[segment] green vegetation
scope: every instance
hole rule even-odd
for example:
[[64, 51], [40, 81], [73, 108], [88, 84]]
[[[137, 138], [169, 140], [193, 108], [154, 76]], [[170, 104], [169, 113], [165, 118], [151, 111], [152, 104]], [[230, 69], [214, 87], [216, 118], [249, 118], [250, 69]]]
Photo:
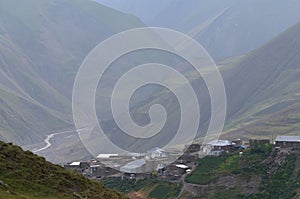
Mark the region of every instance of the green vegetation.
[[113, 189], [120, 192], [128, 194], [131, 190], [133, 190], [136, 185], [137, 187], [137, 184], [135, 180], [130, 180], [126, 178], [123, 179], [123, 180], [120, 178], [104, 178], [106, 179], [102, 179], [101, 182], [102, 184], [111, 189]]
[[174, 186], [172, 186], [164, 184], [159, 184], [150, 192], [149, 196], [150, 198], [165, 199], [175, 197], [180, 193], [180, 186], [178, 186], [174, 188]]
[[215, 157], [210, 157], [208, 156], [202, 159], [198, 159], [198, 165], [194, 171], [189, 175], [187, 177], [185, 180], [186, 182], [196, 184], [207, 184], [214, 180], [223, 175], [227, 175], [231, 173], [236, 171], [238, 168], [238, 162], [241, 158], [237, 155], [223, 155], [225, 156]]
[[186, 182], [196, 184], [207, 184], [220, 177], [232, 174], [238, 174], [244, 171], [247, 172], [252, 172], [259, 173], [264, 169], [257, 165], [260, 161], [270, 153], [269, 146], [264, 146], [268, 149], [265, 152], [265, 148], [261, 148], [253, 150], [246, 152], [240, 157], [237, 153], [224, 155], [219, 157], [212, 157], [208, 156], [202, 159], [198, 159], [198, 164], [196, 168], [185, 180]]
[[13, 145], [0, 142], [0, 198], [11, 199], [43, 199], [41, 198], [50, 199], [56, 198], [57, 199], [88, 198], [111, 199], [126, 198], [126, 197], [116, 192], [108, 190], [98, 183], [91, 181], [76, 173], [68, 171], [58, 165], [54, 165], [46, 161], [45, 159], [33, 154], [28, 151], [24, 151], [19, 147]]
[[294, 171], [295, 167], [296, 156], [295, 154], [291, 154], [286, 157], [285, 163], [281, 166], [280, 166], [278, 170], [274, 175], [270, 177], [264, 176], [260, 189], [260, 193], [254, 195], [250, 195], [250, 196], [246, 198], [274, 199], [281, 198], [286, 199], [295, 198], [296, 194], [295, 190], [299, 188], [300, 186], [300, 173], [299, 171], [295, 173]]
[[195, 170], [186, 178], [186, 182], [196, 184], [209, 185], [196, 197], [203, 198], [230, 198], [253, 199], [276, 199], [278, 198], [289, 199], [298, 197], [296, 192], [300, 187], [300, 170], [296, 166], [296, 162], [299, 155], [297, 150], [296, 152], [289, 154], [284, 154], [272, 149], [271, 145], [266, 144], [256, 147], [250, 150], [246, 151], [240, 156], [235, 153], [229, 154], [219, 157], [208, 157], [198, 160], [198, 164]]
[[153, 179], [131, 180], [124, 178], [122, 181], [121, 178], [106, 178], [101, 181], [103, 185], [107, 187], [127, 194], [133, 191], [136, 192], [141, 192], [148, 197], [158, 199], [174, 198], [175, 197], [180, 193], [182, 187], [182, 183], [176, 184], [178, 183], [173, 183], [165, 181], [154, 179]]

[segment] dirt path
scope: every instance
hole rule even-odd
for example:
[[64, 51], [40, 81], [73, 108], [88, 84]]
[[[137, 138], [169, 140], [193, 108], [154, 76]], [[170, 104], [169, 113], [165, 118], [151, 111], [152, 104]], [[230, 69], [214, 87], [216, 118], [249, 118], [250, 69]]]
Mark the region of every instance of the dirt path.
[[48, 135], [46, 139], [44, 141], [46, 144], [47, 145], [39, 149], [33, 150], [33, 153], [37, 153], [47, 149], [52, 145], [50, 141], [51, 141], [51, 140], [54, 136], [63, 134], [68, 133], [74, 132], [74, 130], [70, 130], [66, 131], [55, 133]]
[[132, 199], [147, 199], [147, 197], [146, 197], [140, 193], [138, 192], [130, 192], [128, 195], [129, 198]]
[[[44, 143], [47, 144], [43, 147], [38, 149], [36, 149], [31, 152], [36, 153], [37, 153], [45, 150], [52, 146], [51, 139], [53, 139], [55, 136], [68, 133], [72, 133], [73, 132], [74, 134], [78, 132], [77, 131], [73, 129], [74, 130], [68, 130], [60, 132], [53, 133], [47, 136], [45, 140], [44, 139]], [[82, 129], [77, 130], [80, 131], [84, 129]]]

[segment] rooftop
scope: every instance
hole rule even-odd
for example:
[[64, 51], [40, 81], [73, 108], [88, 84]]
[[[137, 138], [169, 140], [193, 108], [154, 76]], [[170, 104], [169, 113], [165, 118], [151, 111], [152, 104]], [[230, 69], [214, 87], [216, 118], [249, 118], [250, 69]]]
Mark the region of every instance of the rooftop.
[[116, 157], [120, 155], [118, 154], [100, 154], [96, 157], [99, 159], [108, 159], [112, 157]]
[[176, 167], [179, 168], [183, 169], [187, 169], [190, 168], [186, 165], [182, 164], [177, 164]]
[[275, 141], [284, 142], [300, 142], [300, 136], [277, 136]]
[[91, 168], [104, 167], [102, 165], [91, 165], [90, 168]]
[[208, 145], [217, 146], [228, 146], [232, 145], [232, 142], [228, 140], [214, 140], [212, 141], [211, 141], [207, 143]]
[[69, 165], [72, 166], [80, 166], [80, 162], [73, 162]]

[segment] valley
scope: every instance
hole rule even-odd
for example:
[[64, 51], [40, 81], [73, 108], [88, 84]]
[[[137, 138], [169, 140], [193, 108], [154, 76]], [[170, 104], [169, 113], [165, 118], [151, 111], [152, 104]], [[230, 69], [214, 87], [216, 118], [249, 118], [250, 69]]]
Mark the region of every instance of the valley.
[[[178, 0], [125, 0], [0, 0], [0, 199], [61, 199], [66, 198], [105, 199], [109, 198], [156, 199], [232, 198], [243, 199], [300, 199], [300, 13], [300, 1], [294, 0], [188, 0], [184, 1]], [[81, 67], [95, 47], [117, 33], [134, 29], [153, 26], [162, 27], [183, 33], [198, 42], [203, 50], [192, 57], [194, 62], [203, 66], [201, 76], [189, 60], [174, 53], [154, 48], [139, 48], [121, 55], [110, 63], [95, 88], [90, 84], [100, 75], [93, 72], [80, 77], [86, 80], [79, 98], [95, 104], [92, 108], [83, 103], [76, 119], [74, 111], [79, 104], [75, 104], [76, 79]], [[105, 61], [119, 50], [143, 41], [153, 44], [161, 43], [172, 49], [194, 53], [189, 44], [176, 40], [174, 47], [164, 39], [176, 39], [153, 31], [149, 34], [132, 36], [112, 47], [108, 46], [95, 57]], [[157, 71], [151, 74], [143, 71], [134, 74], [141, 79], [129, 78], [125, 86], [149, 80], [150, 75], [154, 75], [156, 80], [150, 84], [137, 87], [127, 101], [128, 88], [121, 87], [121, 95], [114, 90], [119, 81], [138, 67], [150, 63], [156, 64]], [[210, 88], [204, 77], [216, 78], [212, 74], [214, 63], [222, 80], [222, 90], [213, 101], [211, 89], [218, 90], [217, 86]], [[221, 108], [226, 108], [226, 116], [223, 130], [215, 130], [213, 124], [211, 130], [218, 137], [212, 138], [206, 135], [215, 114], [217, 119], [224, 118]], [[150, 132], [144, 130], [156, 120], [160, 122], [165, 119], [165, 123], [157, 134], [145, 135]], [[185, 144], [192, 140], [187, 130], [177, 132], [181, 126], [192, 127], [197, 123], [190, 147]], [[166, 78], [170, 75], [159, 70], [158, 64], [166, 66], [181, 77]], [[182, 104], [174, 91], [166, 86], [171, 84], [186, 97]], [[140, 127], [138, 134], [123, 131], [123, 127]], [[186, 95], [187, 83], [193, 91], [193, 97]], [[112, 98], [117, 97], [124, 104], [112, 103]], [[85, 128], [76, 129], [76, 124], [83, 121]], [[169, 145], [179, 135], [182, 142]], [[93, 88], [93, 98], [90, 102], [87, 94]], [[192, 113], [199, 105], [200, 117]], [[126, 114], [129, 120], [116, 121]], [[93, 59], [94, 67], [104, 67]], [[97, 123], [105, 133], [99, 137], [100, 130]], [[118, 149], [111, 152], [110, 144]], [[115, 115], [116, 109], [124, 111]], [[191, 117], [180, 118], [185, 114]], [[226, 94], [225, 101], [221, 94]], [[192, 102], [197, 97], [197, 104]], [[182, 107], [190, 108], [187, 112]]]

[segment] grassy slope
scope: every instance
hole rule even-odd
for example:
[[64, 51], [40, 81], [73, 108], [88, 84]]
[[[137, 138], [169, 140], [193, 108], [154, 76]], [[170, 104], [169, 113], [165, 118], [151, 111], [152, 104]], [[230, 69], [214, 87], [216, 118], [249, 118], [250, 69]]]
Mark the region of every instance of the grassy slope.
[[[299, 161], [299, 151], [294, 154], [289, 154], [283, 155], [279, 153], [270, 151], [270, 147], [266, 147], [262, 150], [258, 148], [254, 150], [244, 153], [242, 157], [236, 154], [230, 154], [220, 157], [207, 157], [198, 161], [198, 165], [194, 171], [186, 178], [186, 182], [200, 185], [204, 185], [202, 191], [198, 193], [196, 198], [254, 198], [298, 198], [297, 192], [299, 188], [300, 178], [299, 166], [297, 162]], [[279, 157], [285, 161], [279, 166], [272, 158], [277, 159]]]
[[[33, 71], [28, 61], [24, 58], [24, 54], [19, 51], [16, 46], [6, 39], [2, 37], [0, 40], [0, 51], [1, 53], [0, 64], [1, 84], [0, 82], [1, 102], [1, 133], [2, 139], [13, 140], [22, 140], [24, 143], [33, 141], [32, 138], [42, 139], [44, 135], [37, 131], [46, 132], [50, 131], [47, 125], [52, 126], [52, 130], [64, 128], [69, 125], [68, 114], [64, 114], [69, 108], [68, 104], [66, 99], [62, 97], [59, 93], [52, 88]], [[30, 137], [22, 132], [32, 132]]]
[[227, 70], [223, 71], [224, 78], [228, 99], [227, 130], [230, 129], [226, 135], [230, 136], [255, 137], [262, 137], [267, 136], [271, 139], [271, 134], [297, 134], [299, 129], [298, 123], [299, 119], [299, 113], [300, 73], [299, 65], [300, 61], [300, 56], [299, 52], [300, 48], [300, 24], [297, 24], [271, 41], [263, 47], [248, 54]]
[[150, 198], [166, 199], [167, 198], [176, 198], [179, 194], [182, 187], [182, 183], [172, 183], [170, 182], [153, 179], [149, 179], [137, 180], [139, 181], [124, 179], [123, 181], [119, 178], [110, 178], [106, 179], [103, 179], [101, 183], [108, 187], [124, 193], [129, 195], [133, 197], [135, 193], [137, 193], [145, 197]]
[[186, 182], [190, 183], [199, 184], [207, 184], [221, 175], [224, 175], [229, 174], [236, 169], [237, 162], [239, 157], [237, 156], [239, 155], [236, 155], [231, 157], [227, 157], [225, 156], [216, 158], [214, 157], [207, 157], [203, 159], [200, 159], [198, 163], [199, 165], [192, 174], [193, 175], [189, 175], [186, 179]]
[[0, 198], [14, 199], [25, 198], [31, 199], [50, 198], [93, 198], [106, 199], [127, 198], [116, 192], [111, 191], [97, 183], [89, 180], [78, 174], [67, 171], [58, 165], [54, 165], [48, 162], [43, 158], [37, 156], [28, 151], [23, 151], [18, 147], [13, 145], [0, 142]]

